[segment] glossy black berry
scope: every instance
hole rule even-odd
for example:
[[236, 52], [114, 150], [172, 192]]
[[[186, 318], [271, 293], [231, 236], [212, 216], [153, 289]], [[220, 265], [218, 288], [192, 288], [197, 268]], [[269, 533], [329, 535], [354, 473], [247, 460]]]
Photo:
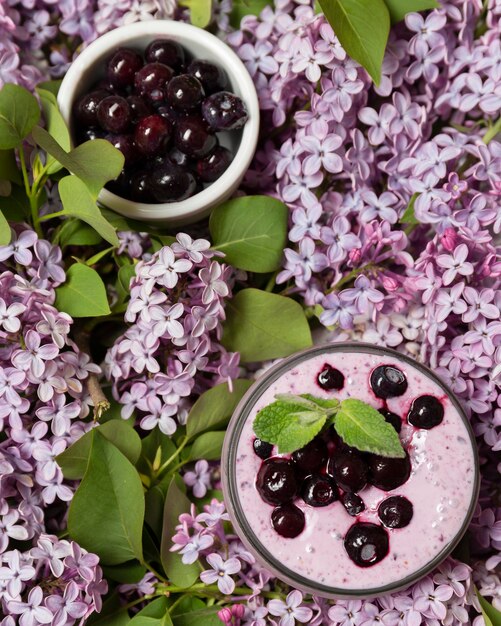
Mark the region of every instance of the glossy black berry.
[[119, 96], [108, 96], [99, 103], [97, 110], [97, 117], [100, 127], [111, 133], [121, 133], [127, 130], [131, 123], [131, 113], [129, 105], [123, 97]]
[[145, 52], [145, 58], [148, 63], [156, 62], [164, 64], [176, 70], [181, 69], [185, 62], [185, 52], [182, 46], [175, 41], [166, 39], [157, 39], [149, 44]]
[[136, 91], [152, 103], [161, 102], [164, 98], [164, 91], [168, 82], [172, 78], [174, 71], [169, 67], [161, 63], [148, 63], [139, 70], [135, 76], [135, 85]]
[[181, 74], [172, 78], [167, 85], [165, 94], [168, 103], [176, 109], [183, 111], [197, 108], [201, 102], [205, 94], [201, 83], [197, 78], [189, 74]]
[[160, 203], [178, 201], [184, 200], [194, 194], [196, 186], [196, 182], [192, 173], [182, 168], [167, 161], [163, 164], [154, 169], [150, 176], [151, 188], [151, 192], [155, 200]]
[[142, 118], [152, 114], [154, 111], [151, 105], [147, 102], [140, 96], [136, 94], [132, 94], [126, 98], [130, 108], [131, 112], [132, 123], [135, 124]]
[[376, 396], [383, 399], [395, 397], [403, 395], [407, 389], [408, 385], [405, 375], [400, 369], [390, 365], [382, 365], [375, 368], [371, 374], [370, 379], [371, 386]]
[[336, 485], [330, 476], [323, 474], [313, 474], [306, 477], [301, 484], [300, 494], [305, 503], [314, 507], [325, 507], [338, 499], [338, 493]]
[[368, 477], [367, 466], [363, 458], [355, 453], [349, 452], [345, 452], [330, 458], [328, 466], [328, 473], [332, 475], [339, 487], [345, 491], [354, 492], [356, 493], [360, 491], [366, 486]]
[[258, 491], [262, 499], [266, 502], [274, 505], [283, 504], [291, 500], [297, 494], [297, 483], [293, 463], [287, 459], [271, 457], [263, 462], [257, 476], [256, 485]]
[[374, 455], [368, 455], [369, 477], [369, 482], [373, 485], [385, 491], [390, 491], [404, 484], [409, 478], [411, 471], [411, 463], [408, 454], [403, 458], [391, 458]]
[[265, 442], [258, 438], [253, 440], [253, 450], [257, 456], [264, 460], [269, 458], [272, 454], [273, 450], [273, 445], [267, 442]]
[[334, 368], [330, 365], [326, 363], [318, 374], [317, 377], [317, 382], [319, 386], [323, 389], [328, 391], [335, 390], [341, 390], [344, 386], [344, 382], [345, 378], [343, 374], [338, 370]]
[[418, 428], [426, 429], [430, 429], [438, 425], [443, 421], [444, 413], [444, 409], [442, 403], [436, 397], [428, 395], [424, 395], [415, 399], [408, 414], [407, 419], [409, 423]]
[[365, 509], [365, 505], [361, 497], [357, 494], [350, 492], [345, 492], [341, 497], [341, 501], [344, 507], [349, 515], [354, 517], [362, 513]]
[[149, 172], [144, 171], [140, 171], [132, 174], [130, 181], [130, 195], [131, 199], [137, 202], [148, 203], [154, 202], [154, 199], [151, 193], [151, 187], [149, 175]]
[[272, 525], [275, 531], [280, 535], [286, 538], [292, 538], [296, 537], [304, 530], [305, 524], [305, 517], [303, 512], [293, 504], [289, 503], [290, 504], [284, 504], [275, 508], [272, 513], [271, 518]]
[[160, 115], [166, 119], [174, 125], [176, 125], [180, 119], [186, 116], [186, 113], [175, 109], [171, 106], [163, 102], [155, 107], [156, 113]]
[[143, 66], [143, 61], [141, 55], [137, 52], [129, 48], [120, 48], [110, 58], [107, 65], [107, 78], [110, 83], [116, 87], [123, 89], [133, 85], [136, 72]]
[[316, 437], [304, 447], [292, 453], [292, 459], [294, 462], [296, 467], [304, 474], [309, 474], [318, 471], [327, 460], [327, 445], [320, 437]]
[[166, 150], [168, 144], [171, 136], [172, 128], [171, 124], [159, 115], [150, 115], [140, 120], [135, 129], [134, 136], [135, 144], [139, 153], [145, 156], [154, 156]]
[[366, 522], [354, 524], [347, 532], [344, 542], [345, 549], [350, 559], [356, 564], [361, 567], [369, 567], [379, 562], [388, 554], [389, 548], [389, 539], [386, 530], [381, 526]]
[[167, 158], [173, 163], [190, 171], [195, 169], [195, 162], [189, 157], [174, 146], [174, 147], [169, 150], [167, 154]]
[[202, 113], [205, 120], [213, 130], [232, 130], [241, 128], [248, 119], [248, 114], [245, 105], [241, 99], [236, 95], [226, 91], [222, 91], [213, 94], [205, 99], [202, 104]]
[[125, 164], [129, 166], [134, 163], [140, 158], [132, 136], [125, 134], [120, 135], [107, 135], [106, 138], [114, 147], [121, 151], [125, 159]]
[[106, 184], [106, 188], [113, 193], [121, 197], [128, 197], [130, 194], [130, 179], [129, 174], [125, 171], [127, 170], [123, 170], [115, 180], [110, 181]]
[[413, 505], [408, 499], [402, 496], [392, 496], [382, 501], [378, 508], [378, 515], [383, 525], [389, 528], [403, 528], [409, 524], [413, 516]]
[[383, 416], [388, 423], [391, 424], [397, 433], [401, 433], [402, 422], [401, 418], [396, 414], [386, 409], [379, 409], [379, 413]]
[[202, 182], [209, 183], [216, 181], [226, 170], [230, 164], [233, 158], [232, 152], [222, 146], [218, 146], [211, 154], [197, 162], [196, 168], [197, 174]]
[[97, 111], [99, 103], [105, 98], [111, 95], [110, 92], [104, 89], [97, 89], [79, 99], [75, 107], [75, 117], [79, 124], [84, 126], [93, 127], [98, 126]]
[[78, 143], [82, 143], [86, 141], [93, 140], [100, 138], [106, 138], [107, 133], [100, 128], [92, 127], [81, 130], [77, 133]]
[[228, 83], [228, 79], [226, 73], [218, 66], [205, 60], [195, 59], [190, 64], [188, 68], [188, 73], [196, 77], [202, 84], [207, 95], [227, 89]]
[[175, 144], [178, 149], [190, 156], [196, 158], [203, 158], [213, 151], [217, 145], [217, 138], [210, 131], [202, 119], [194, 116], [190, 116], [179, 121], [175, 129]]

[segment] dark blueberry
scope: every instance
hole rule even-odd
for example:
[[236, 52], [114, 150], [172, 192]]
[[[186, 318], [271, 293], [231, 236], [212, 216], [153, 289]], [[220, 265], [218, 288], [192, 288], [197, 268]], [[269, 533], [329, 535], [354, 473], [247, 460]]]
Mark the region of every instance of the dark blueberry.
[[413, 505], [408, 499], [402, 496], [392, 496], [381, 502], [378, 508], [378, 515], [383, 525], [389, 528], [403, 528], [409, 524], [413, 516]]
[[304, 447], [292, 453], [292, 458], [296, 466], [304, 473], [309, 474], [318, 471], [327, 460], [327, 445], [320, 437], [316, 437]]
[[408, 384], [404, 373], [396, 367], [389, 365], [382, 365], [375, 368], [371, 374], [370, 379], [371, 386], [376, 396], [383, 399], [395, 397], [403, 395], [407, 389]]
[[158, 166], [150, 175], [151, 187], [151, 192], [157, 202], [166, 202], [181, 201], [193, 195], [196, 188], [196, 182], [192, 173], [166, 160], [163, 165]]
[[409, 457], [407, 453], [404, 458], [391, 458], [374, 455], [368, 455], [369, 475], [369, 482], [376, 487], [385, 491], [390, 491], [404, 484], [409, 478], [411, 471], [411, 465]]
[[396, 414], [386, 409], [379, 409], [379, 413], [384, 417], [386, 421], [393, 426], [397, 433], [401, 433], [402, 422], [401, 418]]
[[99, 128], [92, 127], [77, 131], [77, 143], [83, 143], [86, 141], [93, 140], [106, 137], [106, 132]]
[[103, 129], [111, 133], [121, 133], [127, 130], [131, 123], [131, 111], [128, 103], [122, 96], [108, 96], [99, 103], [97, 110], [97, 118], [100, 125]]
[[216, 181], [224, 172], [230, 164], [233, 158], [233, 154], [226, 148], [222, 146], [218, 146], [213, 153], [202, 159], [197, 162], [196, 169], [198, 175], [201, 180], [206, 183], [210, 183]]
[[341, 390], [344, 386], [344, 381], [345, 377], [340, 371], [334, 368], [330, 365], [326, 363], [321, 370], [317, 376], [317, 382], [320, 387], [325, 390]]
[[262, 499], [266, 502], [274, 505], [283, 504], [291, 500], [297, 494], [297, 483], [295, 475], [293, 463], [287, 459], [271, 457], [263, 462], [257, 476], [256, 485], [258, 491]]
[[236, 95], [226, 91], [220, 91], [206, 98], [202, 104], [202, 113], [204, 118], [212, 129], [217, 131], [224, 130], [232, 130], [241, 128], [248, 119], [248, 114], [245, 105], [241, 99]]
[[337, 487], [331, 477], [327, 475], [317, 474], [312, 474], [304, 479], [300, 489], [300, 494], [304, 502], [314, 507], [325, 507], [338, 499]]
[[384, 528], [378, 525], [363, 522], [365, 523], [355, 523], [348, 531], [345, 538], [344, 543], [345, 548], [350, 559], [356, 564], [361, 567], [369, 567], [379, 562], [388, 554], [389, 548], [389, 540], [388, 535]]
[[113, 193], [121, 197], [126, 198], [130, 196], [130, 176], [123, 169], [119, 176], [114, 180], [107, 183], [106, 188]]
[[78, 101], [75, 108], [75, 116], [79, 124], [90, 127], [98, 125], [97, 110], [99, 103], [106, 97], [110, 96], [110, 92], [104, 89], [98, 89], [84, 96], [80, 99]]
[[167, 154], [167, 158], [173, 163], [182, 167], [190, 170], [194, 170], [195, 164], [193, 160], [177, 148], [173, 146]]
[[107, 78], [112, 85], [122, 89], [133, 85], [136, 72], [143, 66], [143, 61], [141, 55], [134, 50], [127, 48], [120, 48], [110, 58], [107, 65]]
[[428, 395], [424, 395], [417, 398], [413, 401], [412, 405], [407, 417], [408, 422], [417, 428], [430, 429], [438, 425], [442, 422], [444, 415], [443, 405], [436, 397]]
[[185, 118], [186, 114], [180, 111], [175, 109], [171, 106], [164, 103], [159, 104], [161, 105], [156, 106], [156, 113], [160, 115], [166, 119], [174, 125], [176, 125], [180, 119]]
[[146, 156], [154, 156], [165, 150], [171, 137], [172, 125], [165, 119], [158, 115], [150, 115], [140, 120], [135, 129], [134, 136], [135, 145], [140, 153]]
[[194, 116], [192, 116], [179, 120], [175, 130], [175, 143], [177, 148], [189, 156], [197, 158], [203, 158], [213, 151], [217, 145], [217, 138], [210, 131], [202, 119]]
[[132, 175], [130, 181], [130, 195], [131, 199], [137, 202], [150, 203], [155, 202], [151, 192], [150, 176], [149, 172], [141, 171]]
[[273, 445], [267, 442], [265, 442], [258, 438], [253, 440], [253, 447], [255, 454], [264, 460], [268, 458], [272, 455]]
[[141, 96], [133, 94], [126, 98], [131, 110], [132, 122], [133, 124], [137, 123], [140, 119], [149, 115], [154, 112], [152, 108]]
[[329, 459], [328, 468], [328, 473], [333, 476], [339, 487], [345, 491], [358, 492], [362, 490], [367, 483], [367, 466], [362, 457], [357, 454], [348, 451], [334, 456]]
[[354, 517], [358, 515], [365, 510], [365, 505], [361, 497], [355, 493], [349, 492], [345, 492], [341, 497], [341, 501], [346, 510], [349, 515]]
[[145, 54], [146, 62], [151, 63], [156, 62], [164, 64], [178, 71], [184, 65], [185, 59], [185, 52], [182, 46], [175, 41], [164, 39], [159, 39], [150, 43], [146, 49]]
[[134, 163], [139, 159], [139, 155], [136, 148], [132, 135], [120, 134], [122, 135], [107, 135], [106, 138], [116, 148], [121, 151], [125, 159], [126, 166], [129, 166]]
[[162, 101], [164, 97], [164, 91], [168, 81], [172, 78], [174, 71], [167, 65], [160, 63], [148, 63], [135, 74], [135, 87], [137, 92], [153, 103]]
[[292, 538], [296, 537], [304, 530], [305, 524], [305, 517], [303, 512], [296, 506], [290, 503], [291, 504], [284, 504], [275, 508], [272, 513], [271, 518], [272, 525], [275, 531], [280, 535], [286, 538]]
[[188, 73], [196, 77], [202, 84], [207, 95], [217, 92], [225, 90], [228, 85], [228, 79], [226, 73], [219, 66], [204, 60], [196, 59], [191, 62], [188, 68]]
[[182, 111], [197, 108], [205, 95], [202, 85], [198, 79], [191, 75], [187, 74], [181, 74], [172, 78], [168, 83], [165, 94], [168, 103], [177, 109]]

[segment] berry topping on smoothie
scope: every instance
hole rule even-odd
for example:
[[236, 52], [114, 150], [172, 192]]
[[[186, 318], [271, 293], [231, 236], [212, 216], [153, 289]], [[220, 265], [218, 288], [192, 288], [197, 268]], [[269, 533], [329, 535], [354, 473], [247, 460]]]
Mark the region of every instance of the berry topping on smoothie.
[[339, 390], [343, 388], [344, 384], [344, 375], [338, 370], [334, 368], [330, 365], [326, 363], [323, 368], [318, 374], [317, 379], [318, 384], [322, 389], [327, 390]]
[[409, 423], [418, 428], [429, 429], [436, 427], [442, 422], [444, 415], [444, 410], [442, 404], [436, 397], [428, 395], [424, 395], [415, 399], [413, 402], [407, 418]]
[[344, 541], [344, 545], [347, 553], [351, 560], [361, 567], [370, 567], [381, 561], [388, 554], [389, 548], [389, 540], [387, 532], [380, 526], [370, 523], [355, 523], [348, 531]]
[[408, 499], [402, 496], [391, 496], [385, 500], [379, 505], [378, 512], [379, 517], [384, 526], [388, 528], [403, 528], [409, 524], [413, 516], [413, 505]]
[[404, 373], [399, 369], [393, 366], [387, 365], [382, 365], [375, 368], [370, 377], [370, 383], [375, 395], [379, 398], [386, 399], [400, 396], [404, 394], [407, 389], [408, 384]]

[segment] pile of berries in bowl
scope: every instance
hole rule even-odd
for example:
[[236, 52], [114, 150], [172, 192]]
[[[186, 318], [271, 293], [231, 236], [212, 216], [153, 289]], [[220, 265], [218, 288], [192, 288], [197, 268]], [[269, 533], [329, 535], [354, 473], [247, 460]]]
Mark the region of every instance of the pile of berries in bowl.
[[179, 42], [163, 37], [150, 42], [143, 53], [134, 48], [122, 47], [114, 51], [106, 61], [103, 78], [75, 103], [73, 112], [77, 143], [100, 137], [108, 140], [125, 155], [125, 167], [118, 179], [107, 186], [115, 194], [138, 202], [149, 203], [179, 202], [196, 194], [207, 184], [215, 182], [232, 162], [233, 154], [229, 149], [221, 145], [218, 139], [218, 132], [240, 130], [249, 118], [244, 102], [231, 91], [227, 75], [218, 65], [202, 59], [193, 59]]

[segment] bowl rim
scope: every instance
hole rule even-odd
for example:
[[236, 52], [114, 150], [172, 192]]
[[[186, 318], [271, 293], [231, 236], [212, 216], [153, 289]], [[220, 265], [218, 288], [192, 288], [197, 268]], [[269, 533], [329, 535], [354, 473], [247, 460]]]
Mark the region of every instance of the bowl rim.
[[[475, 436], [468, 418], [459, 400], [446, 384], [427, 366], [393, 349], [362, 342], [353, 342], [349, 341], [316, 345], [310, 348], [297, 352], [274, 365], [263, 373], [246, 392], [236, 407], [226, 431], [221, 460], [221, 476], [224, 501], [232, 522], [240, 539], [259, 562], [277, 577], [290, 585], [310, 594], [332, 599], [374, 598], [392, 592], [401, 590], [418, 581], [446, 559], [458, 544], [468, 528], [474, 513], [478, 498], [480, 486], [480, 475], [478, 449]], [[463, 523], [450, 542], [428, 563], [415, 572], [398, 581], [381, 586], [359, 589], [343, 589], [317, 583], [301, 575], [280, 563], [260, 542], [256, 534], [247, 522], [238, 494], [235, 467], [239, 439], [250, 412], [258, 399], [267, 388], [289, 369], [313, 357], [342, 351], [367, 353], [393, 357], [418, 370], [437, 384], [446, 394], [459, 415], [466, 428], [473, 453], [474, 475], [471, 500]]]
[[[243, 128], [240, 143], [231, 163], [220, 178], [192, 197], [180, 202], [164, 203], [142, 203], [123, 198], [105, 189], [100, 192], [98, 200], [102, 205], [130, 218], [154, 222], [172, 219], [189, 219], [207, 211], [234, 190], [245, 174], [253, 158], [258, 141], [260, 122], [259, 101], [254, 83], [244, 64], [232, 49], [225, 43], [214, 35], [202, 29], [187, 23], [165, 19], [154, 19], [121, 26], [100, 36], [85, 48], [71, 64], [62, 81], [57, 98], [59, 108], [66, 123], [70, 129], [72, 107], [79, 88], [82, 74], [88, 72], [97, 57], [101, 57], [113, 48], [127, 46], [131, 39], [147, 36], [156, 37], [171, 37], [181, 42], [194, 41], [212, 52], [228, 75], [233, 89], [237, 87], [248, 109], [249, 118]], [[73, 147], [73, 138], [70, 130], [70, 140]]]

